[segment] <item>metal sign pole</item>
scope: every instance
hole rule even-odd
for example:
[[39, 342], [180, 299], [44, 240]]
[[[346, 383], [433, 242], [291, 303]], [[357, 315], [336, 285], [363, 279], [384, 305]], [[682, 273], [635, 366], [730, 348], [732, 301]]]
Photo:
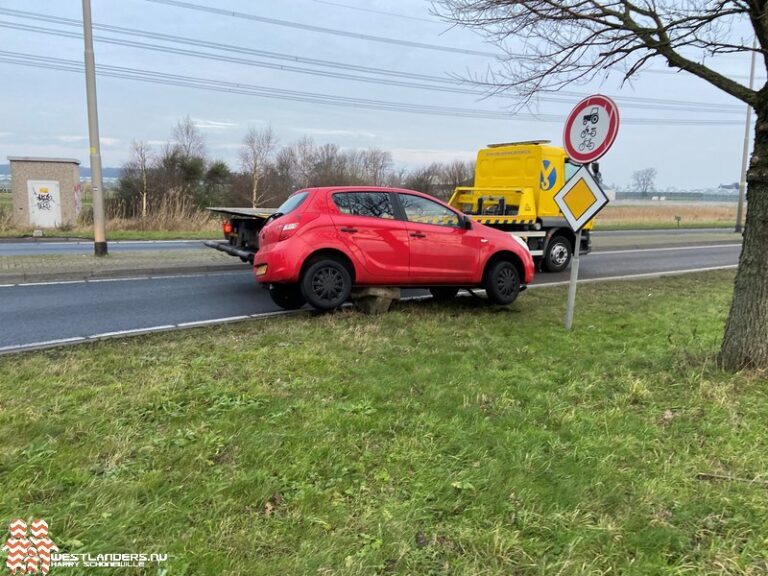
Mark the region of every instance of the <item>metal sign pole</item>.
[[566, 332], [572, 329], [578, 278], [582, 237], [582, 229], [608, 204], [609, 199], [600, 184], [602, 180], [597, 160], [601, 158], [613, 144], [619, 128], [619, 111], [614, 102], [608, 97], [597, 94], [586, 98], [576, 105], [566, 120], [563, 140], [565, 150], [571, 162], [582, 165], [565, 183], [559, 192], [555, 195], [554, 200], [571, 229], [575, 232], [575, 240], [567, 301], [565, 324]]
[[573, 321], [579, 266], [580, 259], [579, 255], [581, 243], [581, 228], [576, 234], [574, 254], [571, 267], [570, 280], [568, 294], [565, 327], [567, 331], [571, 331]]

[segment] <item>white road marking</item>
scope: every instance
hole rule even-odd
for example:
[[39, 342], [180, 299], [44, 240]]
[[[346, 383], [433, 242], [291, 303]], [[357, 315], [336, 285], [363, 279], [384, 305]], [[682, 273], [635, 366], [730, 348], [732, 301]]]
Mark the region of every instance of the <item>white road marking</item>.
[[253, 317], [249, 315], [243, 315], [241, 316], [237, 316], [215, 319], [204, 320], [180, 323], [175, 326], [179, 328], [201, 326], [213, 324], [235, 322], [244, 320]]
[[[81, 240], [76, 241], [61, 241], [55, 242], [39, 241], [17, 242], [4, 242], [0, 243], [0, 253], [3, 246], [11, 246], [15, 248], [33, 246], [70, 246], [93, 245], [94, 241]], [[109, 245], [117, 245], [128, 244], [132, 245], [139, 244], [155, 244], [178, 243], [201, 243], [211, 239], [191, 239], [182, 239], [178, 240], [133, 240], [111, 241], [108, 242]]]
[[[46, 284], [48, 285], [55, 285], [78, 284], [84, 281], [79, 280], [75, 280], [71, 281], [53, 281]], [[39, 285], [36, 283], [19, 283], [14, 286], [22, 287], [34, 286]], [[8, 285], [13, 286], [15, 285]]]
[[148, 280], [153, 278], [150, 276], [140, 276], [136, 277], [126, 277], [104, 278], [98, 278], [87, 280], [80, 281], [86, 283], [104, 283], [108, 282], [129, 281]]
[[251, 271], [247, 270], [240, 270], [228, 271], [216, 271], [187, 274], [165, 275], [161, 274], [135, 277], [92, 278], [86, 279], [66, 281], [56, 281], [34, 282], [6, 284], [0, 284], [0, 288], [24, 287], [39, 286], [52, 286], [64, 284], [76, 284], [118, 282], [126, 281], [149, 280], [159, 280], [200, 277], [239, 274]]
[[720, 243], [722, 244], [693, 246], [674, 247], [652, 248], [632, 249], [606, 250], [592, 251], [588, 257], [604, 255], [610, 255], [628, 253], [651, 252], [676, 251], [684, 250], [705, 249], [730, 248], [738, 246], [740, 247], [742, 243]]
[[163, 325], [144, 328], [131, 329], [111, 332], [99, 333], [94, 335], [88, 336], [88, 339], [100, 339], [118, 336], [133, 335], [169, 330], [178, 327], [174, 324], [170, 324], [168, 325]]

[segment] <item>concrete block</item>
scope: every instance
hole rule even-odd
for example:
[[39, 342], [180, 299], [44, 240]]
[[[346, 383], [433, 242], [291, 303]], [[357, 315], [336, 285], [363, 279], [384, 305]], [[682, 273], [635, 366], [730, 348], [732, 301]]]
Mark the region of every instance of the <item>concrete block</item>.
[[389, 287], [366, 287], [353, 289], [350, 297], [355, 306], [362, 312], [366, 314], [381, 314], [388, 311], [393, 300], [400, 300], [400, 289]]

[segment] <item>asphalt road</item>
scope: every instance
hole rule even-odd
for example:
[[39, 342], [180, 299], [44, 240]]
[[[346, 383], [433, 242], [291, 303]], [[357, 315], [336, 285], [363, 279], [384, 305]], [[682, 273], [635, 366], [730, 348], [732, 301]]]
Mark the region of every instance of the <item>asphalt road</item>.
[[[248, 268], [243, 271], [158, 278], [118, 279], [0, 286], [0, 353], [135, 333], [160, 331], [205, 324], [240, 320], [279, 311], [265, 291], [256, 284]], [[732, 266], [737, 263], [740, 245], [717, 245], [596, 252], [581, 259], [580, 279], [585, 281], [606, 278], [642, 276]], [[539, 274], [534, 286], [568, 281], [566, 272], [561, 274]]]
[[[91, 254], [93, 250], [93, 241], [54, 241], [31, 239], [20, 240], [0, 241], [0, 256], [20, 256], [44, 254]], [[594, 239], [607, 238], [619, 238], [629, 236], [659, 236], [679, 238], [679, 243], [685, 243], [685, 236], [707, 234], [722, 235], [724, 240], [731, 240], [734, 234], [731, 228], [709, 228], [708, 229], [634, 230], [599, 231], [592, 232]], [[109, 250], [113, 252], [122, 252], [148, 250], [176, 250], [203, 249], [202, 240], [161, 240], [157, 241], [109, 241]]]

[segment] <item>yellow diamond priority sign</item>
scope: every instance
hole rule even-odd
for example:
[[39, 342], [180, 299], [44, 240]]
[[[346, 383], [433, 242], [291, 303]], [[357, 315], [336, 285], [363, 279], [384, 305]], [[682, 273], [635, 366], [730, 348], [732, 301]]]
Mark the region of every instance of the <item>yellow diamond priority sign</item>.
[[574, 231], [578, 231], [598, 213], [609, 201], [607, 197], [586, 166], [582, 166], [566, 183], [554, 198], [569, 225]]

